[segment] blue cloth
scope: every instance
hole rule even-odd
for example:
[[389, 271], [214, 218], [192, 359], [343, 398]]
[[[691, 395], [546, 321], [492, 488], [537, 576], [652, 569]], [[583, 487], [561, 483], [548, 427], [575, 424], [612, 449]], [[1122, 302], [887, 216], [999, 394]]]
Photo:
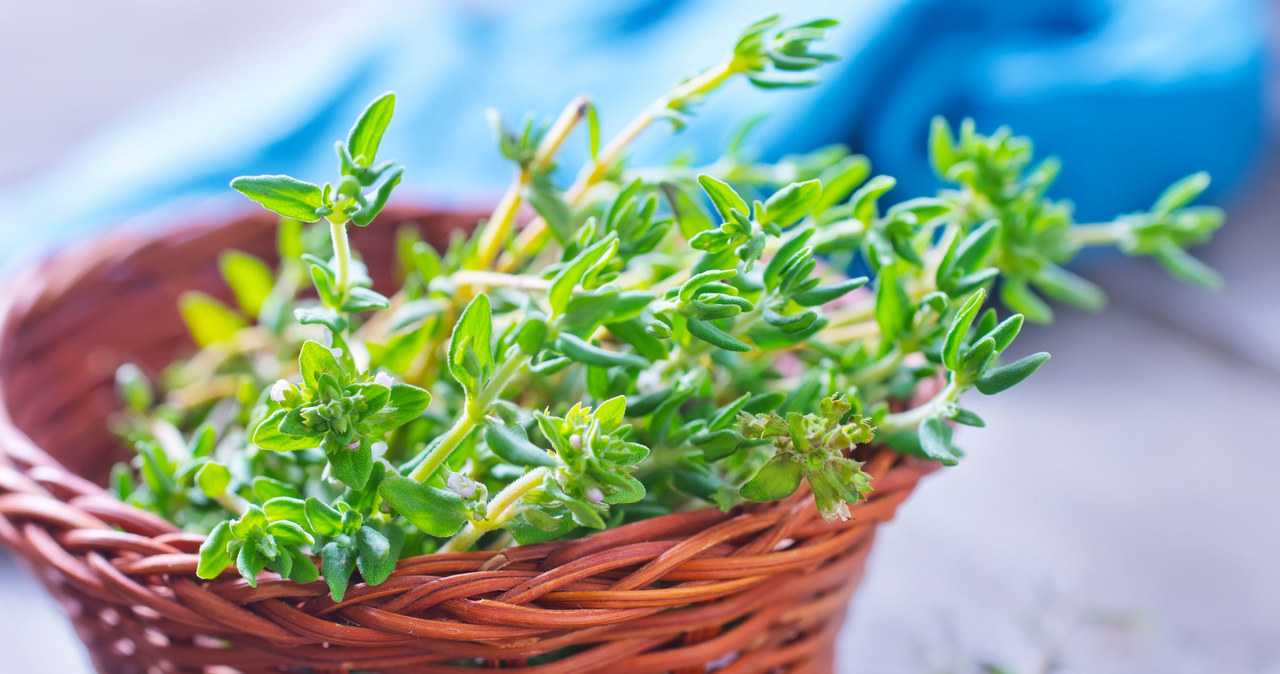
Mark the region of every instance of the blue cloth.
[[[600, 105], [605, 136], [690, 70], [719, 61], [740, 28], [784, 4], [789, 21], [829, 15], [843, 20], [827, 47], [845, 58], [822, 69], [822, 86], [800, 91], [762, 92], [739, 80], [709, 99], [674, 146], [693, 148], [703, 161], [716, 156], [730, 129], [757, 111], [772, 111], [755, 140], [767, 158], [841, 141], [870, 156], [875, 170], [899, 177], [901, 198], [935, 187], [924, 156], [929, 117], [974, 117], [983, 131], [1004, 123], [1037, 140], [1039, 152], [1059, 154], [1066, 164], [1057, 194], [1075, 198], [1081, 220], [1146, 207], [1165, 184], [1197, 169], [1212, 171], [1217, 191], [1242, 177], [1264, 134], [1264, 11], [1252, 0], [1060, 0], [1052, 3], [1009, 0], [564, 0], [556, 3], [408, 3], [375, 9], [360, 22], [335, 26], [332, 33], [285, 42], [271, 57], [169, 95], [145, 108], [58, 167], [1, 196], [0, 249], [12, 252], [61, 244], [72, 236], [149, 212], [152, 223], [207, 216], [244, 206], [226, 185], [232, 176], [284, 172], [319, 183], [336, 175], [332, 146], [367, 101], [388, 88], [399, 93], [397, 113], [381, 152], [408, 165], [402, 192], [441, 205], [474, 205], [495, 198], [511, 171], [498, 154], [481, 113], [492, 105], [513, 121], [529, 110], [550, 117], [577, 93], [590, 92]], [[652, 129], [636, 147], [639, 158], [662, 158], [674, 152], [666, 129]], [[577, 139], [566, 160], [582, 157], [584, 142]]]

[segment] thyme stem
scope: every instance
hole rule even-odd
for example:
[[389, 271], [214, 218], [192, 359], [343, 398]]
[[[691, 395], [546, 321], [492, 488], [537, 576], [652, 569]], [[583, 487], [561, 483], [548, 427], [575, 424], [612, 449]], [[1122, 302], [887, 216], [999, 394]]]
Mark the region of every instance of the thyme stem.
[[877, 427], [877, 431], [893, 431], [914, 430], [922, 421], [939, 415], [946, 408], [955, 404], [962, 389], [952, 380], [941, 391], [928, 401], [917, 407], [897, 413], [886, 415]]
[[420, 482], [429, 480], [458, 446], [484, 419], [486, 410], [502, 393], [515, 375], [531, 361], [527, 356], [507, 360], [500, 366], [486, 386], [480, 391], [475, 400], [468, 400], [463, 413], [422, 462], [411, 472], [410, 477]]
[[[600, 152], [595, 159], [584, 166], [574, 183], [564, 193], [565, 202], [572, 207], [578, 205], [590, 187], [598, 183], [621, 157], [627, 146], [650, 125], [670, 110], [712, 91], [741, 70], [742, 65], [735, 57], [729, 59], [691, 78], [655, 101], [626, 125]], [[545, 245], [550, 231], [544, 218], [537, 218], [520, 232], [513, 249], [531, 254], [541, 250]], [[509, 252], [498, 259], [497, 268], [501, 271], [509, 271], [515, 268], [521, 258]]]
[[551, 280], [533, 276], [512, 274], [483, 270], [461, 270], [450, 275], [450, 279], [460, 285], [496, 287], [505, 287], [522, 290], [535, 291], [545, 291], [551, 287]]
[[[330, 228], [335, 260], [338, 266], [337, 273], [337, 288], [339, 299], [339, 305], [345, 304], [350, 282], [351, 249], [345, 222], [338, 222], [330, 221]], [[333, 308], [340, 311], [342, 306]]]
[[473, 269], [486, 269], [500, 253], [500, 247], [507, 241], [515, 224], [520, 207], [524, 200], [523, 193], [538, 172], [544, 172], [550, 168], [555, 155], [567, 137], [585, 115], [591, 101], [585, 97], [577, 97], [565, 108], [539, 143], [532, 160], [518, 169], [514, 179], [486, 224], [478, 241], [476, 254], [470, 258], [468, 266]]
[[1119, 222], [1108, 222], [1077, 225], [1071, 229], [1071, 238], [1082, 247], [1114, 245], [1125, 237], [1129, 230]]
[[212, 499], [227, 510], [234, 513], [239, 516], [244, 515], [248, 510], [248, 502], [243, 498], [231, 492], [225, 492]]
[[479, 538], [485, 533], [502, 526], [519, 512], [517, 508], [519, 502], [525, 495], [541, 486], [550, 473], [547, 467], [538, 467], [511, 483], [491, 499], [486, 510], [488, 514], [483, 522], [470, 522], [457, 534], [440, 548], [440, 552], [455, 552], [470, 549]]

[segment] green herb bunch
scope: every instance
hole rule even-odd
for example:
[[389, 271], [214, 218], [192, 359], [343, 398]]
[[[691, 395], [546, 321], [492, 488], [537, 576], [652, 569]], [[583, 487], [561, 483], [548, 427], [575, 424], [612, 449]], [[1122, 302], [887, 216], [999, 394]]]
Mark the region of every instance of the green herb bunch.
[[[1129, 255], [1151, 255], [1177, 275], [1213, 287], [1218, 277], [1184, 252], [1222, 224], [1221, 211], [1189, 205], [1209, 180], [1198, 173], [1170, 187], [1150, 210], [1098, 224], [1076, 225], [1069, 204], [1046, 196], [1059, 168], [1054, 159], [1033, 163], [1031, 142], [1004, 129], [984, 136], [966, 121], [955, 134], [941, 118], [932, 125], [929, 156], [946, 188], [927, 198], [889, 199], [893, 178], [871, 175], [869, 160], [837, 145], [763, 164], [748, 153], [742, 131], [722, 158], [700, 166], [685, 158], [662, 166], [633, 167], [626, 154], [631, 141], [660, 119], [684, 126], [702, 98], [739, 76], [765, 89], [812, 84], [809, 74], [833, 57], [813, 49], [836, 22], [824, 19], [785, 28], [772, 16], [747, 28], [724, 61], [684, 79], [602, 145], [596, 109], [588, 99], [576, 100], [548, 124], [531, 119], [513, 131], [492, 115], [500, 152], [514, 163], [514, 180], [489, 218], [439, 252], [407, 227], [396, 243], [400, 286], [389, 298], [373, 290], [369, 271], [348, 242], [348, 227], [373, 226], [404, 170], [377, 154], [396, 102], [390, 92], [371, 103], [337, 147], [338, 178], [321, 186], [285, 176], [238, 177], [231, 186], [281, 217], [278, 267], [236, 251], [220, 258], [236, 306], [191, 292], [180, 306], [201, 351], [163, 373], [161, 401], [140, 369], [126, 365], [118, 374], [126, 409], [120, 431], [138, 454], [112, 476], [119, 497], [208, 536], [200, 554], [199, 575], [211, 579], [233, 565], [251, 585], [264, 568], [303, 583], [323, 577], [338, 601], [356, 572], [370, 586], [383, 582], [401, 557], [564, 538], [680, 510], [783, 500], [807, 482], [822, 516], [840, 520], [873, 487], [859, 460], [874, 446], [951, 465], [962, 455], [952, 442], [953, 424], [983, 426], [981, 418], [958, 405], [967, 390], [996, 394], [1026, 379], [1049, 355], [1004, 358], [1025, 320], [1050, 320], [1044, 297], [1091, 310], [1103, 305], [1102, 291], [1065, 267], [1086, 246], [1115, 246]], [[585, 126], [590, 158], [567, 185], [556, 154], [578, 126]], [[986, 301], [993, 288], [1013, 313], [1002, 318]], [[521, 229], [516, 221], [526, 205], [538, 215]], [[910, 407], [916, 390], [938, 392]]]

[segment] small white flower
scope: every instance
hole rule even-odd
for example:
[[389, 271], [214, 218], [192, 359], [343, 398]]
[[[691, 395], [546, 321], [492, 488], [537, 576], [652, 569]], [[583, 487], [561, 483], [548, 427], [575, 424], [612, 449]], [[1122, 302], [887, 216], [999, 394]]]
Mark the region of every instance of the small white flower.
[[270, 392], [270, 397], [274, 402], [283, 403], [285, 400], [286, 393], [292, 388], [291, 384], [285, 379], [280, 379], [272, 385]]
[[394, 382], [391, 376], [385, 372], [378, 372], [373, 380], [375, 384], [389, 388], [393, 386]]
[[342, 348], [335, 347], [331, 349], [331, 353], [333, 354], [335, 358], [342, 358], [345, 352]]
[[575, 433], [570, 436], [569, 441], [570, 446], [575, 450], [580, 450], [582, 446], [582, 439], [581, 435]]
[[451, 473], [447, 480], [447, 485], [449, 489], [465, 499], [471, 498], [476, 493], [476, 484], [474, 481], [460, 473]]
[[593, 486], [586, 491], [586, 496], [593, 504], [598, 504], [604, 501], [604, 495], [601, 489]]
[[830, 520], [834, 520], [835, 517], [839, 517], [841, 521], [848, 521], [851, 517], [851, 512], [848, 503], [842, 501], [838, 506], [823, 513], [826, 519]]
[[379, 441], [372, 443], [371, 448], [375, 455], [381, 455], [385, 454], [388, 449], [388, 444], [384, 441]]

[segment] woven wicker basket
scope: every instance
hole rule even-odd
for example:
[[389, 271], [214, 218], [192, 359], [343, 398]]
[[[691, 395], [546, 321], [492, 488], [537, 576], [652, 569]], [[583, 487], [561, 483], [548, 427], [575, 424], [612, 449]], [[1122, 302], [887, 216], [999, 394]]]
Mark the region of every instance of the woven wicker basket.
[[[126, 456], [105, 424], [115, 408], [112, 373], [121, 362], [134, 361], [154, 371], [191, 347], [175, 307], [179, 293], [192, 288], [226, 296], [215, 264], [216, 252], [229, 247], [272, 258], [272, 218], [255, 216], [238, 221], [195, 226], [147, 238], [117, 236], [57, 258], [10, 288], [0, 328], [0, 540], [24, 560], [66, 608], [100, 672], [474, 672], [474, 665], [530, 672], [634, 674], [656, 672], [830, 672], [834, 642], [876, 531], [934, 465], [882, 452], [868, 457], [875, 490], [846, 523], [827, 524], [817, 514], [806, 488], [785, 501], [723, 513], [713, 509], [669, 515], [568, 541], [482, 552], [430, 555], [401, 561], [392, 577], [377, 588], [355, 583], [341, 604], [333, 604], [322, 581], [302, 586], [265, 572], [255, 590], [232, 572], [212, 582], [195, 577], [200, 537], [112, 498], [101, 486], [111, 465]], [[388, 210], [381, 225], [353, 232], [374, 270], [389, 268], [395, 223], [417, 223], [434, 244], [475, 221], [467, 215]]]

